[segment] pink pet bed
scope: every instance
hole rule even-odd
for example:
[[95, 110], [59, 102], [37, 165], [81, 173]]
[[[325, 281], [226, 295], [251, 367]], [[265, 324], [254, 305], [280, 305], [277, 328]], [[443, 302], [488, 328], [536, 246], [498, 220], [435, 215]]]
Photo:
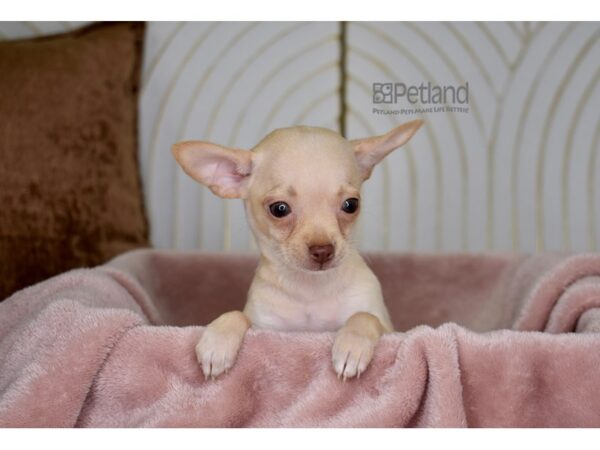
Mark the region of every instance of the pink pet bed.
[[431, 255], [375, 254], [366, 257], [382, 282], [385, 299], [398, 332], [382, 337], [369, 369], [357, 380], [339, 381], [333, 371], [330, 354], [334, 333], [286, 333], [263, 330], [249, 330], [233, 370], [215, 381], [205, 381], [193, 351], [205, 324], [227, 310], [242, 308], [256, 262], [252, 255], [223, 255], [145, 250], [128, 253], [99, 268], [71, 271], [17, 293], [0, 304], [0, 426], [55, 427], [216, 427], [267, 426], [368, 427], [424, 426], [451, 427], [474, 426], [553, 426], [600, 427], [600, 255]]

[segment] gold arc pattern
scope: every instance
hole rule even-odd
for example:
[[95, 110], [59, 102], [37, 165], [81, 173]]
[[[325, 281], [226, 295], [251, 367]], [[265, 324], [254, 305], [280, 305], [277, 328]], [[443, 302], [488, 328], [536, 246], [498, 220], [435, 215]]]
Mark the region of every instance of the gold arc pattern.
[[[487, 200], [486, 223], [486, 242], [488, 251], [495, 248], [494, 241], [494, 228], [495, 218], [494, 203], [496, 190], [495, 189], [495, 184], [496, 166], [495, 162], [496, 156], [496, 148], [498, 137], [500, 123], [504, 106], [504, 101], [505, 95], [512, 84], [517, 73], [517, 68], [527, 53], [527, 46], [522, 46], [519, 51], [513, 63], [505, 61], [505, 65], [509, 72], [509, 76], [501, 90], [501, 94], [498, 99], [495, 109], [490, 138], [487, 147], [487, 182], [486, 186]], [[496, 47], [501, 46], [495, 40], [494, 36], [489, 33], [485, 35], [492, 40], [492, 44]], [[482, 23], [478, 24], [480, 29], [485, 29]]]
[[[597, 250], [597, 171], [600, 148], [600, 119], [591, 130], [589, 152], [584, 154], [579, 142], [577, 125], [583, 117], [588, 122], [596, 117], [590, 103], [600, 83], [600, 67], [583, 86], [571, 86], [582, 61], [588, 61], [600, 38], [600, 29], [586, 36], [585, 44], [573, 47], [573, 53], [555, 91], [550, 93], [550, 108], [544, 112], [540, 141], [535, 154], [535, 194], [534, 203], [536, 250], [546, 250], [545, 225], [549, 219], [544, 212], [544, 201], [548, 195], [544, 190], [547, 160], [560, 171], [560, 200], [562, 248], [569, 251], [573, 247], [571, 226], [577, 220], [587, 220], [587, 249]], [[505, 99], [519, 71], [533, 50], [533, 43], [555, 31], [543, 23], [509, 23], [497, 25], [505, 29], [495, 29], [489, 23], [477, 22], [467, 30], [459, 21], [440, 24], [446, 37], [454, 39], [472, 67], [465, 68], [456, 64], [439, 34], [427, 29], [423, 23], [399, 23], [409, 32], [418, 37], [436, 54], [452, 76], [461, 81], [462, 75], [474, 68], [496, 101], [489, 134], [486, 130], [487, 123], [473, 99], [471, 106], [476, 127], [487, 144], [486, 176], [484, 180], [487, 198], [485, 228], [487, 249], [497, 248], [494, 239], [496, 185], [499, 133], [506, 107]], [[158, 167], [159, 142], [164, 136], [165, 118], [181, 78], [213, 33], [220, 33], [223, 23], [184, 23], [175, 25], [161, 37], [152, 59], [143, 72], [141, 95], [159, 95], [157, 110], [146, 113], [148, 134], [143, 154], [147, 162], [144, 176], [146, 187], [148, 211], [151, 217], [158, 211], [154, 196], [157, 170], [174, 170], [174, 166]], [[444, 174], [460, 189], [460, 212], [462, 249], [469, 249], [469, 160], [464, 135], [465, 131], [450, 113], [450, 133], [442, 137], [429, 126], [424, 129], [433, 157], [435, 182], [431, 215], [434, 222], [433, 248], [444, 250], [444, 208], [454, 207], [443, 202]], [[535, 67], [536, 74], [527, 89], [514, 136], [510, 136], [511, 147], [508, 171], [510, 178], [510, 216], [512, 248], [519, 251], [524, 243], [519, 232], [519, 152], [525, 140], [527, 122], [532, 113], [533, 101], [539, 93], [539, 79], [551, 64], [555, 64], [556, 53], [579, 26], [590, 26], [569, 22], [553, 34], [556, 39], [544, 49], [543, 61]], [[363, 22], [347, 24], [348, 36], [347, 55], [378, 69], [393, 80], [393, 70], [379, 59], [376, 44], [372, 53], [355, 46], [351, 31], [360, 28], [402, 54], [415, 70], [435, 82], [419, 55], [414, 54], [385, 29]], [[331, 35], [302, 43], [303, 47], [271, 65], [257, 76], [256, 88], [233, 122], [229, 145], [236, 143], [254, 101], [294, 58], [309, 58], [311, 53], [340, 38], [335, 29]], [[411, 146], [405, 149], [409, 190], [409, 230], [390, 229], [392, 222], [390, 208], [384, 209], [381, 226], [381, 248], [390, 248], [392, 235], [406, 231], [408, 247], [413, 251], [417, 246], [419, 196], [418, 187], [419, 173]], [[282, 39], [307, 24], [298, 23], [287, 26], [248, 55], [238, 45], [252, 28], [263, 24], [241, 24], [237, 33], [224, 47], [224, 53], [236, 52], [243, 61], [229, 80], [234, 84], [239, 83], [255, 60]], [[569, 216], [569, 198], [571, 186], [577, 181], [571, 179], [574, 156], [588, 159], [585, 180], [587, 193], [585, 198], [587, 218]], [[558, 109], [567, 93], [576, 95], [569, 127], [559, 154], [551, 153], [548, 144]], [[272, 104], [262, 124], [264, 130], [273, 122], [292, 94], [313, 79], [339, 67], [339, 60], [321, 65], [286, 88], [284, 95]], [[205, 84], [220, 62], [221, 55], [209, 65], [200, 67], [201, 76], [186, 103], [176, 133], [178, 139], [185, 133]], [[160, 219], [169, 223], [171, 246], [180, 247], [181, 173], [175, 168], [172, 194], [174, 217]], [[295, 122], [302, 122], [323, 108], [340, 93], [333, 87], [310, 98], [295, 111]], [[472, 45], [472, 32], [480, 33], [496, 59], [505, 64], [507, 76], [500, 85], [495, 73], [488, 68], [479, 48]], [[439, 139], [450, 137], [455, 140], [459, 158], [460, 175], [445, 173]], [[219, 112], [229, 93], [221, 87], [214, 93], [217, 103], [209, 113], [204, 137], [211, 137], [219, 120]], [[169, 70], [162, 90], [149, 91], [161, 68], [165, 75], [164, 56], [177, 51], [181, 51], [174, 70]], [[376, 134], [369, 119], [349, 99], [345, 116], [371, 134]], [[394, 200], [390, 182], [393, 167], [386, 160], [382, 166], [383, 200], [388, 207]], [[15, 34], [44, 35], [52, 28], [42, 22], [21, 22]], [[226, 250], [232, 248], [230, 205], [224, 200], [223, 207], [224, 230], [222, 248]], [[347, 79], [357, 95], [371, 95], [370, 86], [353, 73], [351, 64]], [[192, 42], [186, 42], [186, 51], [180, 50], [174, 45], [182, 30], [201, 26]], [[198, 224], [196, 247], [204, 248], [202, 220]], [[0, 24], [0, 40], [11, 38], [12, 30]], [[60, 28], [67, 30], [79, 27], [78, 23], [59, 22]], [[200, 214], [205, 213], [202, 201], [206, 189], [200, 188]], [[248, 243], [253, 250], [256, 246], [251, 237]]]
[[[569, 175], [569, 171], [573, 149], [573, 144], [578, 123], [584, 109], [588, 104], [591, 96], [595, 89], [599, 86], [600, 76], [600, 65], [594, 75], [579, 98], [575, 113], [571, 121], [567, 138], [563, 154], [562, 171], [562, 195], [561, 202], [563, 226], [562, 225], [563, 237], [563, 250], [567, 251], [571, 251], [570, 227], [570, 223], [568, 211], [568, 197], [570, 181]], [[588, 215], [593, 215], [595, 210], [594, 204], [588, 211]]]
[[549, 49], [541, 64], [537, 68], [533, 83], [529, 88], [520, 113], [515, 138], [512, 146], [511, 159], [511, 229], [512, 247], [514, 251], [520, 249], [519, 218], [518, 200], [519, 184], [518, 171], [519, 169], [517, 153], [521, 147], [523, 141], [526, 121], [530, 114], [530, 110], [534, 99], [540, 85], [540, 78], [550, 62], [555, 56], [557, 51], [573, 30], [575, 24], [573, 22], [564, 28], [556, 40]]
[[589, 158], [587, 178], [588, 198], [588, 212], [589, 236], [588, 241], [590, 250], [594, 251], [598, 250], [596, 232], [597, 234], [596, 221], [596, 175], [597, 173], [596, 168], [600, 144], [600, 117], [596, 123], [596, 131], [591, 144], [590, 158]]
[[567, 86], [580, 63], [586, 55], [593, 47], [600, 36], [600, 29], [598, 29], [591, 37], [587, 39], [583, 47], [578, 51], [565, 76], [561, 81], [558, 88], [555, 92], [549, 109], [546, 114], [542, 133], [542, 137], [538, 151], [538, 155], [536, 171], [536, 207], [535, 211], [536, 217], [536, 249], [543, 252], [546, 248], [544, 232], [545, 233], [543, 220], [544, 214], [543, 197], [544, 173], [543, 169], [546, 161], [546, 151], [551, 122], [553, 121], [557, 108]]
[[177, 26], [170, 32], [166, 39], [164, 39], [156, 54], [151, 61], [146, 69], [142, 75], [142, 94], [146, 88], [150, 83], [156, 68], [164, 55], [171, 45], [174, 39], [187, 23], [188, 22], [179, 22]]
[[[160, 131], [160, 125], [164, 117], [169, 100], [185, 67], [187, 66], [199, 47], [203, 44], [205, 40], [213, 30], [217, 27], [218, 23], [211, 23], [200, 34], [189, 49], [184, 55], [174, 72], [175, 74], [171, 79], [167, 86], [166, 90], [162, 95], [156, 119], [153, 124], [149, 144], [149, 154], [147, 155], [148, 161], [146, 177], [146, 181], [150, 193], [149, 195], [152, 199], [152, 191], [154, 184], [154, 172], [156, 169], [155, 159], [158, 136]], [[153, 219], [153, 201], [148, 201], [148, 214]]]

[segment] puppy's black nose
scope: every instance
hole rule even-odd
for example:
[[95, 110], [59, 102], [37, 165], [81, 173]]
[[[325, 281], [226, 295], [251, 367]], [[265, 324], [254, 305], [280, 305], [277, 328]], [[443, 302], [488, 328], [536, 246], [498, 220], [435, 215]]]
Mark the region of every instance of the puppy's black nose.
[[311, 259], [316, 262], [322, 264], [332, 259], [334, 255], [334, 247], [330, 243], [326, 245], [314, 245], [309, 247], [309, 251]]

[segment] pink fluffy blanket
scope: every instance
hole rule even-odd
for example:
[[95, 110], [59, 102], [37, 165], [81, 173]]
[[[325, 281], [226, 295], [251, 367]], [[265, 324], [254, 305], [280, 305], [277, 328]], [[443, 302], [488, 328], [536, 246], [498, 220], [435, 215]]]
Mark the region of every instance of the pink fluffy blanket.
[[382, 337], [372, 364], [359, 380], [343, 382], [335, 377], [330, 358], [333, 333], [289, 333], [249, 330], [234, 369], [216, 381], [205, 381], [193, 350], [207, 322], [226, 310], [241, 308], [256, 263], [255, 256], [177, 253], [148, 250], [127, 253], [103, 267], [71, 271], [17, 293], [0, 304], [0, 426], [56, 427], [211, 426], [357, 426], [380, 427], [413, 426], [600, 426], [600, 255], [419, 255], [381, 254], [367, 257], [382, 283], [387, 304], [398, 332]]

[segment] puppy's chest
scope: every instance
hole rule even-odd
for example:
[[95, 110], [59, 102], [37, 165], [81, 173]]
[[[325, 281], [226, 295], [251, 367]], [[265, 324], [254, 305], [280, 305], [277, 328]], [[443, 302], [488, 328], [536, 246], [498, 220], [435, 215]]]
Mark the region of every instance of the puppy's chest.
[[253, 322], [260, 327], [270, 328], [288, 331], [334, 331], [340, 328], [353, 313], [360, 309], [353, 296], [330, 296], [326, 298], [313, 298], [309, 299], [287, 298], [279, 301], [277, 307], [269, 307], [261, 308], [257, 317], [253, 318]]
[[345, 308], [334, 302], [326, 302], [321, 305], [304, 305], [292, 314], [290, 318], [291, 324], [299, 330], [316, 331], [333, 331], [339, 329], [344, 323], [346, 319]]

